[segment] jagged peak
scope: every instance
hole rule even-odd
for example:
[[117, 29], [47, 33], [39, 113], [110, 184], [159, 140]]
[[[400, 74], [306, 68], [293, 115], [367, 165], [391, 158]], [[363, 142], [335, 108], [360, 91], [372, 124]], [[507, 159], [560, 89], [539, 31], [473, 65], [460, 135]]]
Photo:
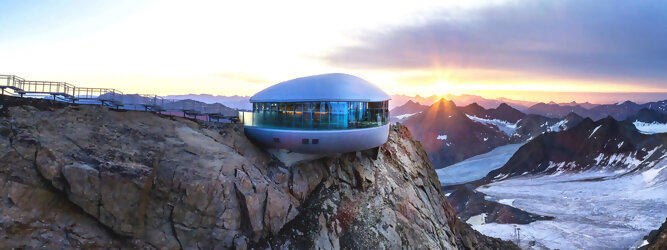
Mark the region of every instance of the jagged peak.
[[575, 127], [591, 127], [595, 125], [595, 123], [591, 118], [587, 117], [586, 117]]
[[452, 106], [456, 107], [456, 104], [451, 100], [449, 100], [445, 98], [440, 98], [437, 102], [432, 105], [432, 106], [441, 105]]
[[447, 114], [455, 113], [460, 112], [459, 108], [457, 107], [453, 101], [445, 99], [446, 98], [441, 98], [436, 102], [431, 105], [427, 110], [426, 113], [430, 115]]
[[485, 109], [483, 107], [476, 102], [474, 102], [472, 103], [467, 105], [463, 108], [481, 109]]
[[515, 109], [515, 108], [508, 104], [503, 102], [504, 103], [499, 104], [499, 106], [495, 109], [500, 110], [506, 110], [513, 111], [517, 111], [521, 112], [519, 110]]
[[583, 117], [578, 114], [574, 112], [570, 112], [563, 118], [566, 119], [583, 119]]

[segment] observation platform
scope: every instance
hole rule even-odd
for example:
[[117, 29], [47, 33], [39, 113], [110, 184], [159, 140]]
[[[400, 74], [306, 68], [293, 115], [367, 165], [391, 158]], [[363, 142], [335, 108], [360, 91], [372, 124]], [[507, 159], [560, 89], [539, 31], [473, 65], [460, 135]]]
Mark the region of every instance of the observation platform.
[[220, 104], [208, 104], [192, 100], [180, 100], [168, 99], [152, 94], [124, 94], [120, 91], [112, 88], [100, 88], [78, 87], [66, 82], [24, 80], [24, 78], [13, 75], [0, 75], [0, 95], [7, 95], [25, 98], [48, 98], [57, 101], [61, 101], [71, 103], [101, 105], [116, 109], [146, 111], [169, 115], [181, 115], [185, 117], [197, 119], [209, 122], [233, 122], [238, 121], [238, 110], [234, 110]]

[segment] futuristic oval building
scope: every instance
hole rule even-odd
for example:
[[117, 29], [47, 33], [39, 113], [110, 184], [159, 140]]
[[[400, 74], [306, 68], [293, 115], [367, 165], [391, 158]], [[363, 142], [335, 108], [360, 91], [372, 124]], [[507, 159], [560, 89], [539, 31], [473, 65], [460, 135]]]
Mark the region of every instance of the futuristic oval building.
[[299, 153], [317, 154], [340, 153], [364, 150], [380, 146], [387, 141], [389, 130], [389, 119], [388, 102], [390, 97], [371, 83], [358, 77], [346, 74], [336, 73], [304, 77], [282, 82], [265, 89], [252, 96], [249, 101], [253, 103], [253, 112], [244, 112], [242, 116], [245, 132], [253, 141], [264, 147], [286, 149]]

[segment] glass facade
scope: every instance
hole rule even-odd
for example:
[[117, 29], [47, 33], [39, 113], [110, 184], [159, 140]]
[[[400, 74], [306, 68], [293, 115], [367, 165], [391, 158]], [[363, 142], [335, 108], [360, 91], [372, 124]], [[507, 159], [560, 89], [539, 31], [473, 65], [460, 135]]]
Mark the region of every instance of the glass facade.
[[376, 127], [386, 125], [389, 121], [388, 101], [378, 102], [355, 102], [343, 101], [345, 102], [259, 102], [253, 103], [253, 112], [244, 112], [240, 117], [243, 121], [244, 125], [268, 128], [309, 130], [331, 130], [352, 129]]

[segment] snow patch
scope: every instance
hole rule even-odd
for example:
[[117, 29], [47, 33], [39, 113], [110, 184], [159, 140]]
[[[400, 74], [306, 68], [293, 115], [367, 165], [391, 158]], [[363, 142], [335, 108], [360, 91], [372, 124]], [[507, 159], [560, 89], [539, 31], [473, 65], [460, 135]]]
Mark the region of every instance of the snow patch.
[[665, 165], [661, 167], [656, 169], [657, 168], [654, 168], [644, 171], [642, 174], [643, 181], [649, 185], [651, 185], [655, 184], [656, 180], [655, 180], [658, 175], [663, 169], [667, 168], [667, 165]]
[[600, 125], [596, 127], [589, 136], [588, 138], [591, 138], [592, 136], [602, 125]]
[[407, 118], [416, 114], [420, 113], [422, 112], [418, 112], [416, 113], [412, 113], [406, 114], [395, 116], [394, 117], [400, 120]]
[[486, 213], [481, 213], [483, 214], [476, 215], [469, 218], [466, 222], [466, 223], [471, 225], [472, 226], [477, 226], [485, 224], [487, 215]]
[[517, 129], [517, 124], [518, 122], [513, 124], [506, 121], [495, 119], [486, 119], [466, 114], [467, 117], [473, 121], [487, 125], [494, 125], [501, 131], [507, 135], [510, 136], [515, 133], [516, 127]]
[[502, 199], [497, 202], [503, 204], [510, 206], [512, 206], [515, 200], [516, 199]]
[[566, 119], [564, 119], [555, 124], [551, 126], [546, 130], [549, 132], [558, 132], [564, 129], [565, 129], [565, 124], [569, 121]]
[[638, 121], [632, 122], [635, 126], [641, 133], [646, 134], [667, 133], [667, 124], [659, 123], [653, 122], [655, 123], [647, 123]]

